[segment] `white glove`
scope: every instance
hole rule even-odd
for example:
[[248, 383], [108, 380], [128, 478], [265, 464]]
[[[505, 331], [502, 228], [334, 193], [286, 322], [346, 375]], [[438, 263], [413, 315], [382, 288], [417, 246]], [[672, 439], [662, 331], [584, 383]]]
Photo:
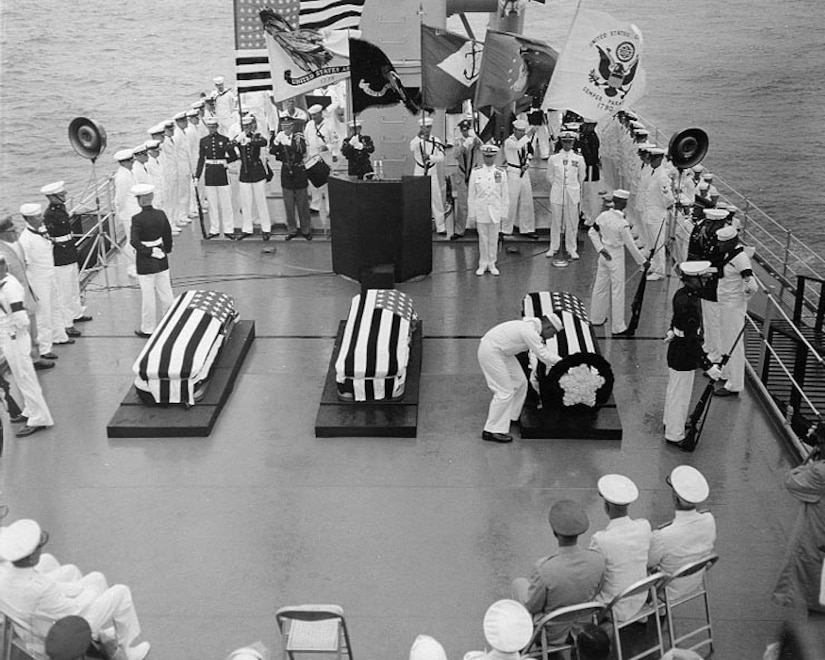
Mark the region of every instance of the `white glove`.
[[713, 364], [706, 372], [709, 377], [714, 381], [719, 380], [722, 376], [721, 370], [717, 364]]
[[349, 140], [349, 144], [354, 148], [358, 150], [362, 149], [363, 145], [361, 141], [358, 137], [358, 135], [354, 136]]
[[744, 294], [746, 299], [748, 299], [754, 295], [757, 292], [758, 288], [755, 278], [752, 277], [745, 281], [745, 289]]
[[291, 144], [291, 138], [284, 133], [280, 133], [276, 138], [276, 143], [283, 145], [287, 145]]
[[676, 335], [675, 334], [672, 329], [669, 329], [666, 334], [666, 335], [663, 339], [664, 343], [668, 343], [674, 339]]
[[159, 260], [165, 258], [166, 256], [165, 252], [159, 247], [153, 247], [151, 253], [151, 257]]

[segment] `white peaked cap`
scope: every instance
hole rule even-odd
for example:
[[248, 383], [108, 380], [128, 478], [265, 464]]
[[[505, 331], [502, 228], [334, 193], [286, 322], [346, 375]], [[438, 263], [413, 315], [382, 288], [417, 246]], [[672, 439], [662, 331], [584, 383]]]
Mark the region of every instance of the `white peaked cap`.
[[723, 241], [732, 239], [738, 236], [738, 232], [734, 227], [730, 225], [726, 225], [716, 231], [717, 239]]
[[409, 660], [447, 660], [445, 651], [442, 645], [432, 637], [428, 635], [418, 635], [412, 645], [409, 654]]
[[319, 104], [314, 104], [307, 109], [308, 114], [315, 114], [323, 112], [323, 108], [324, 107]]
[[155, 189], [154, 185], [147, 183], [143, 183], [134, 185], [130, 189], [130, 193], [135, 196], [139, 196], [146, 195], [153, 193]]
[[21, 519], [4, 528], [0, 529], [0, 558], [13, 562], [28, 556], [34, 552], [40, 542], [42, 532], [40, 527], [36, 521], [29, 519]]
[[58, 194], [66, 190], [64, 181], [56, 181], [58, 182], [51, 183], [44, 186], [40, 189], [40, 192], [47, 195], [53, 195]]
[[419, 118], [418, 123], [422, 126], [432, 126], [434, 122], [432, 118], [430, 117], [425, 117], [423, 118]]
[[707, 481], [701, 473], [696, 468], [685, 465], [680, 465], [673, 469], [670, 475], [670, 482], [673, 489], [680, 498], [688, 503], [697, 504], [706, 500], [709, 494], [709, 487]]
[[494, 649], [505, 653], [512, 653], [520, 650], [526, 646], [533, 634], [533, 623], [531, 615], [521, 603], [513, 600], [503, 599], [492, 604], [485, 614], [483, 624], [485, 638], [490, 646]]
[[639, 495], [638, 489], [632, 480], [623, 475], [615, 474], [609, 474], [601, 477], [598, 481], [597, 487], [600, 494], [606, 501], [618, 505], [626, 505], [635, 501]]
[[25, 217], [34, 216], [42, 212], [42, 208], [41, 204], [37, 203], [27, 203], [19, 206], [19, 213]]
[[118, 162], [127, 160], [131, 159], [134, 155], [132, 149], [121, 149], [114, 154], [113, 159]]
[[629, 191], [622, 189], [617, 189], [613, 191], [612, 196], [613, 198], [622, 199], [629, 199]]
[[728, 210], [720, 208], [708, 208], [703, 210], [704, 217], [709, 219], [716, 220], [723, 220], [728, 216], [729, 212]]
[[223, 76], [217, 76], [213, 78], [213, 83], [217, 85], [217, 84], [221, 84], [224, 83], [224, 79]]
[[711, 265], [711, 262], [706, 260], [697, 260], [695, 261], [687, 261], [683, 262], [679, 265], [679, 269], [684, 275], [691, 276], [696, 276], [701, 275], [708, 271]]

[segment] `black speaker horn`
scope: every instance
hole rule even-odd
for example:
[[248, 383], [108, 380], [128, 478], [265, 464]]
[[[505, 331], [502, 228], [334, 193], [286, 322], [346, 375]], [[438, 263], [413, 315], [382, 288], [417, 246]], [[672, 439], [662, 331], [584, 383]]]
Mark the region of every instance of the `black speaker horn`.
[[678, 169], [689, 169], [700, 163], [706, 155], [709, 147], [709, 138], [706, 132], [699, 128], [687, 128], [673, 134], [668, 144], [668, 154], [671, 161]]
[[83, 117], [77, 117], [70, 122], [68, 129], [69, 140], [72, 146], [77, 153], [84, 158], [95, 161], [100, 154], [105, 150], [106, 144], [106, 133], [103, 126], [93, 120]]

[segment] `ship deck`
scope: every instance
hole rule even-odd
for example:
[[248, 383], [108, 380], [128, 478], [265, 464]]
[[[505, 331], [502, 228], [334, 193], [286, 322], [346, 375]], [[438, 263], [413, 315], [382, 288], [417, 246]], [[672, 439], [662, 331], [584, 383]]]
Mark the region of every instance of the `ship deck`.
[[[110, 582], [130, 584], [153, 659], [224, 658], [232, 649], [260, 639], [277, 656], [280, 645], [273, 612], [284, 604], [335, 603], [344, 607], [355, 656], [368, 660], [405, 657], [416, 634], [427, 633], [441, 641], [452, 660], [485, 645], [480, 621], [490, 603], [508, 595], [511, 578], [528, 573], [537, 558], [555, 551], [545, 512], [554, 500], [573, 497], [584, 503], [592, 523], [582, 542], [608, 523], [594, 484], [604, 472], [623, 472], [637, 483], [642, 494], [630, 513], [659, 525], [673, 516], [666, 478], [673, 467], [684, 462], [701, 469], [712, 485], [708, 507], [717, 518], [719, 563], [709, 576], [718, 658], [758, 658], [786, 615], [769, 600], [798, 506], [782, 488], [782, 478], [792, 461], [755, 395], [714, 401], [697, 452], [686, 455], [663, 445], [662, 410], [667, 376], [663, 336], [676, 279], [648, 284], [641, 327], [634, 339], [601, 338], [601, 349], [616, 371], [615, 395], [624, 431], [624, 440], [520, 440], [505, 446], [480, 440], [489, 395], [475, 357], [478, 339], [494, 323], [518, 316], [522, 294], [534, 290], [569, 290], [587, 301], [595, 269], [589, 242], [571, 267], [557, 270], [543, 255], [547, 243], [519, 243], [520, 254], [501, 254], [501, 277], [475, 277], [477, 249], [473, 241], [434, 242], [432, 275], [397, 287], [410, 295], [425, 325], [417, 438], [315, 438], [313, 427], [336, 330], [359, 286], [332, 273], [329, 241], [273, 241], [275, 254], [264, 254], [261, 241], [202, 242], [191, 226], [177, 239], [171, 260], [174, 289], [209, 288], [232, 294], [243, 319], [255, 319], [257, 336], [226, 407], [209, 438], [107, 439], [106, 426], [131, 383], [131, 365], [143, 342], [132, 334], [139, 317], [139, 291], [117, 262], [91, 280], [85, 295], [94, 320], [74, 346], [61, 347], [57, 368], [39, 374], [57, 426], [23, 440], [8, 435], [0, 467], [3, 502], [10, 506], [11, 518], [34, 517], [52, 534], [48, 549], [62, 561], [105, 572]], [[697, 376], [695, 397], [706, 381]], [[628, 283], [629, 300], [639, 275]]]

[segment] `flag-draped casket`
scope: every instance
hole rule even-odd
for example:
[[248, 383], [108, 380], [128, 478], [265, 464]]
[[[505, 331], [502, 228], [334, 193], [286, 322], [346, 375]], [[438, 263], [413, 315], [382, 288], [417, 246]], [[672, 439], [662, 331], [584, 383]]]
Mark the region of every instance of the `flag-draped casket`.
[[531, 355], [531, 367], [530, 382], [539, 391], [542, 405], [580, 412], [593, 409], [605, 403], [612, 393], [614, 377], [610, 364], [600, 353], [596, 337], [581, 299], [568, 292], [554, 292], [543, 291], [528, 293], [522, 301], [522, 312], [525, 317], [538, 317], [554, 313], [562, 319], [563, 329], [545, 343], [559, 354], [561, 361], [549, 369]]
[[181, 403], [191, 405], [195, 403], [208, 380], [212, 367], [238, 319], [238, 314], [234, 308], [234, 300], [224, 293], [197, 290], [186, 292], [178, 296], [146, 343], [133, 366], [136, 388], [142, 400], [147, 403], [168, 404]]
[[336, 359], [336, 377], [339, 398], [358, 401], [374, 401], [400, 398], [404, 393], [411, 338], [417, 324], [417, 317], [410, 297], [396, 290], [371, 289], [352, 298], [350, 310], [346, 323], [340, 351]]

